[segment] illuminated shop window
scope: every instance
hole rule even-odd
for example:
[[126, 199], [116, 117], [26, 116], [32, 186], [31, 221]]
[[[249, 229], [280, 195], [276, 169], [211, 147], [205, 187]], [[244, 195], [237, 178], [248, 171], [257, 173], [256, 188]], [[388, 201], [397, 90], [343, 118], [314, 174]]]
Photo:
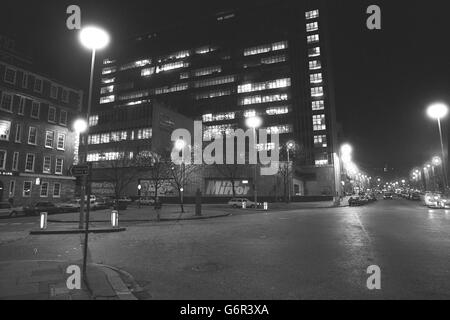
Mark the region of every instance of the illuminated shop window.
[[282, 50], [287, 48], [288, 46], [287, 41], [280, 41], [282, 42], [271, 43], [273, 44], [262, 45], [245, 49], [244, 50], [244, 56], [247, 56], [260, 54], [268, 52]]
[[306, 26], [306, 31], [308, 32], [317, 31], [318, 29], [318, 22], [315, 22], [311, 23], [307, 23]]
[[318, 136], [314, 136], [314, 146], [317, 147], [321, 147], [326, 148], [327, 146], [327, 136], [325, 135], [316, 135]]
[[224, 77], [213, 78], [205, 80], [197, 81], [194, 83], [194, 87], [197, 88], [209, 86], [221, 85], [222, 84], [230, 83], [235, 81], [235, 77], [233, 76], [222, 76]]
[[309, 61], [309, 68], [310, 70], [314, 70], [321, 69], [321, 62], [318, 60], [311, 60], [313, 61]]
[[312, 110], [315, 111], [320, 110], [324, 110], [324, 100], [318, 100], [316, 101], [312, 101]]
[[290, 85], [290, 78], [286, 78], [282, 79], [278, 79], [259, 83], [251, 83], [240, 85], [238, 87], [238, 93], [243, 93], [259, 91], [271, 89], [282, 88], [291, 86]]
[[311, 88], [311, 96], [314, 97], [322, 97], [324, 93], [323, 92], [323, 87], [315, 87]]
[[305, 17], [307, 20], [312, 19], [319, 17], [319, 10], [315, 9], [317, 10], [313, 10], [306, 12], [305, 13]]
[[325, 117], [324, 113], [319, 115], [313, 115], [313, 130], [315, 131], [319, 131], [326, 130]]
[[239, 105], [248, 105], [253, 104], [266, 103], [280, 101], [284, 101], [288, 100], [288, 95], [286, 94], [275, 94], [271, 95], [258, 95], [247, 97], [241, 98], [239, 102]]

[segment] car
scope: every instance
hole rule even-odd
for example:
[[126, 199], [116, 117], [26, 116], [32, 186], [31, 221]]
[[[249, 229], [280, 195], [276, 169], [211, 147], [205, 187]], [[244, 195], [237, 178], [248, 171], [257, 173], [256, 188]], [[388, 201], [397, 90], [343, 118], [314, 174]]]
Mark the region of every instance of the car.
[[21, 207], [15, 207], [8, 202], [0, 202], [0, 216], [4, 216], [13, 217], [21, 213], [23, 213], [23, 208]]
[[433, 205], [435, 202], [439, 201], [439, 200], [441, 197], [440, 193], [432, 192], [426, 192], [423, 199], [424, 205], [427, 206]]
[[370, 202], [374, 202], [378, 200], [375, 193], [372, 193], [368, 195], [368, 201]]
[[255, 206], [255, 202], [253, 202], [246, 198], [232, 198], [228, 203], [228, 205], [232, 206], [234, 208], [242, 208], [244, 202], [246, 203], [246, 207], [249, 208], [254, 208]]
[[442, 209], [450, 209], [450, 198], [442, 197], [440, 197], [439, 200], [436, 201], [431, 203], [432, 204], [428, 205], [429, 208]]
[[142, 205], [152, 205], [156, 202], [155, 201], [152, 197], [141, 197], [138, 201], [139, 204]]
[[58, 206], [51, 202], [37, 202], [36, 204], [32, 205], [25, 206], [24, 205], [23, 210], [26, 215], [38, 215], [42, 212], [47, 212], [50, 216], [50, 214], [61, 213], [62, 211]]
[[61, 212], [76, 212], [80, 210], [80, 200], [75, 199], [70, 201], [56, 204], [56, 206], [58, 206], [60, 208]]
[[388, 192], [385, 192], [383, 195], [383, 199], [388, 200], [392, 200], [393, 198], [393, 197], [392, 193]]
[[348, 201], [350, 207], [351, 206], [360, 206], [365, 204], [369, 202], [368, 201], [364, 196], [356, 195], [354, 195], [350, 197]]
[[415, 192], [411, 194], [411, 200], [416, 201], [418, 201], [422, 198], [420, 198], [420, 194], [419, 192]]

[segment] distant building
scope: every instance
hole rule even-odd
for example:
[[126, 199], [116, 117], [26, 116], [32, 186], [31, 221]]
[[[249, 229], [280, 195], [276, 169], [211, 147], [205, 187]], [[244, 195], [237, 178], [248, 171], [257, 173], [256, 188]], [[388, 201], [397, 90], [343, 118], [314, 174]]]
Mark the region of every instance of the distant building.
[[31, 65], [23, 67], [25, 60], [16, 55], [12, 47], [8, 46], [0, 48], [0, 201], [6, 201], [12, 197], [15, 204], [21, 205], [41, 201], [52, 201], [56, 202], [73, 197], [74, 178], [69, 175], [69, 169], [72, 164], [77, 153], [78, 138], [71, 128], [72, 121], [81, 111], [83, 92], [33, 71]]
[[[327, 10], [322, 1], [281, 1], [269, 5], [227, 12], [194, 20], [180, 25], [153, 31], [139, 36], [129, 42], [119, 43], [115, 56], [103, 59], [97, 78], [96, 102], [93, 107], [92, 121], [112, 109], [124, 114], [143, 109], [151, 101], [157, 99], [178, 112], [196, 120], [202, 120], [204, 129], [203, 136], [205, 142], [210, 141], [216, 133], [226, 133], [233, 129], [245, 127], [245, 119], [257, 115], [263, 119], [263, 127], [269, 132], [279, 133], [281, 146], [285, 147], [287, 141], [294, 140], [297, 145], [294, 176], [298, 178], [290, 190], [297, 195], [333, 195], [339, 187], [340, 174], [335, 172], [339, 166], [336, 162], [338, 152], [332, 75], [327, 27]], [[121, 119], [110, 119], [117, 131], [129, 125]], [[271, 142], [257, 147], [270, 149], [274, 147]], [[246, 180], [253, 177], [249, 173]]]

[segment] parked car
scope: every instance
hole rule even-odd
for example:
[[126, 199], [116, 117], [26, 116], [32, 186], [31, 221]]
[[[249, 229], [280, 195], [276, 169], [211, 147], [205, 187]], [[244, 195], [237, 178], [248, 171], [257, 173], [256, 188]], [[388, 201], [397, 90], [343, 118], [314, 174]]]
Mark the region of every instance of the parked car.
[[383, 195], [383, 199], [388, 200], [392, 200], [393, 198], [393, 197], [392, 193], [388, 192], [385, 192]]
[[425, 207], [426, 206], [430, 206], [434, 204], [436, 202], [441, 198], [441, 195], [439, 193], [433, 192], [426, 192], [423, 199]]
[[22, 207], [16, 207], [12, 206], [9, 202], [0, 202], [0, 216], [4, 216], [13, 217], [24, 212]]
[[152, 197], [141, 197], [138, 201], [139, 204], [142, 205], [152, 205], [156, 202], [155, 201]]
[[58, 203], [57, 205], [60, 209], [61, 212], [76, 212], [80, 210], [80, 200], [77, 200], [76, 199], [66, 202]]
[[420, 198], [420, 193], [418, 192], [413, 192], [411, 195], [411, 200], [418, 201], [422, 198]]
[[53, 203], [51, 202], [39, 202], [35, 204], [23, 207], [23, 210], [26, 215], [38, 215], [42, 212], [46, 212], [49, 214], [61, 213], [61, 209]]
[[242, 208], [242, 203], [245, 202], [247, 208], [254, 208], [255, 206], [255, 202], [253, 202], [246, 198], [232, 198], [227, 204], [235, 208]]
[[350, 207], [351, 206], [361, 206], [369, 202], [368, 201], [364, 196], [356, 195], [354, 195], [350, 197], [348, 201]]
[[375, 193], [372, 193], [368, 195], [368, 201], [370, 202], [374, 202], [378, 200]]
[[429, 208], [442, 209], [450, 209], [450, 198], [442, 197], [440, 197], [437, 201], [433, 202], [429, 205], [428, 206]]

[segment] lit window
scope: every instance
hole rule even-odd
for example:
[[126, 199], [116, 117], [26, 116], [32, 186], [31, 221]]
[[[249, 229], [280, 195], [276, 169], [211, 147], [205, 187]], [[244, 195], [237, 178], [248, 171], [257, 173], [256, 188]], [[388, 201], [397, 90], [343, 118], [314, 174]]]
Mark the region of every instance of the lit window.
[[114, 63], [117, 61], [115, 60], [113, 60], [111, 59], [107, 58], [103, 60], [103, 64], [106, 64], [104, 65]]
[[247, 56], [260, 54], [268, 52], [286, 49], [288, 46], [287, 41], [280, 41], [282, 42], [271, 43], [273, 44], [262, 45], [245, 49], [244, 50], [244, 56]]
[[33, 101], [32, 104], [31, 113], [31, 117], [34, 118], [39, 119], [40, 107], [40, 103], [35, 101]]
[[22, 196], [25, 197], [30, 197], [31, 195], [32, 186], [32, 182], [30, 181], [24, 181], [23, 187], [23, 191]]
[[291, 133], [292, 131], [292, 126], [290, 125], [277, 125], [279, 126], [275, 126], [267, 127], [266, 130], [268, 134], [278, 134]]
[[64, 150], [65, 146], [65, 136], [66, 138], [65, 134], [61, 133], [58, 133], [57, 145], [57, 149], [60, 150]]
[[323, 79], [322, 78], [322, 73], [314, 73], [316, 74], [311, 74], [310, 77], [310, 82], [311, 84], [322, 83]]
[[261, 64], [273, 64], [283, 62], [287, 60], [287, 59], [286, 55], [275, 55], [277, 56], [272, 56], [261, 58]]
[[204, 54], [209, 53], [216, 50], [218, 48], [214, 47], [208, 46], [202, 46], [204, 47], [197, 48], [195, 51], [196, 54]]
[[113, 73], [117, 71], [117, 68], [115, 67], [106, 67], [108, 68], [103, 68], [102, 71], [102, 75], [109, 74]]
[[323, 92], [323, 87], [315, 87], [311, 88], [311, 96], [314, 97], [322, 97], [324, 93]]
[[49, 156], [45, 156], [43, 162], [43, 173], [51, 173], [51, 157]]
[[141, 76], [146, 77], [144, 76], [149, 76], [153, 74], [154, 74], [155, 70], [155, 67], [149, 67], [151, 68], [146, 68], [141, 70]]
[[233, 82], [235, 81], [235, 77], [233, 76], [223, 76], [225, 77], [221, 77], [204, 80], [200, 81], [196, 81], [194, 84], [195, 87], [198, 88], [202, 87], [219, 85]]
[[319, 10], [313, 10], [311, 11], [305, 12], [305, 17], [307, 20], [312, 19], [319, 17]]
[[41, 185], [40, 193], [40, 197], [48, 197], [48, 189], [49, 183], [47, 182], [42, 182]]
[[222, 70], [221, 66], [214, 66], [212, 67], [207, 67], [199, 69], [194, 70], [193, 73], [195, 77], [197, 77], [214, 74], [220, 73]]
[[257, 144], [256, 146], [256, 150], [259, 151], [266, 151], [275, 150], [275, 143], [267, 143], [263, 144]]
[[96, 126], [98, 123], [99, 116], [97, 115], [93, 115], [89, 117], [89, 126]]
[[271, 115], [276, 115], [287, 114], [289, 111], [289, 107], [285, 106], [281, 106], [279, 107], [275, 107], [267, 108], [266, 110], [266, 114]]
[[88, 144], [99, 144], [100, 142], [100, 135], [98, 134], [91, 134], [93, 135], [89, 135], [88, 140]]
[[13, 95], [3, 92], [2, 94], [2, 98], [0, 106], [0, 109], [10, 112], [12, 112]]
[[315, 165], [320, 167], [321, 166], [327, 166], [328, 164], [328, 160], [324, 159], [322, 160], [315, 160]]
[[154, 92], [156, 95], [161, 94], [169, 93], [174, 92], [186, 90], [188, 89], [188, 84], [186, 83], [180, 83], [182, 84], [177, 84], [170, 87], [169, 86], [158, 88], [156, 88]]
[[102, 78], [101, 81], [102, 84], [108, 84], [113, 83], [115, 82], [115, 78], [114, 77], [112, 78]]
[[306, 31], [308, 32], [317, 31], [318, 29], [318, 22], [312, 22], [314, 23], [310, 23], [306, 24]]
[[63, 172], [63, 165], [64, 161], [63, 158], [56, 158], [55, 169], [55, 174], [62, 174]]
[[14, 171], [18, 171], [19, 157], [19, 152], [14, 152], [13, 157], [12, 166], [12, 170]]
[[61, 189], [61, 184], [59, 183], [54, 183], [53, 193], [53, 197], [58, 198], [60, 197]]
[[28, 142], [28, 144], [36, 145], [37, 143], [37, 128], [35, 127], [29, 127]]
[[35, 78], [34, 87], [34, 91], [38, 92], [42, 92], [42, 80], [43, 79]]
[[318, 101], [313, 101], [312, 104], [312, 109], [313, 111], [322, 110], [324, 109], [324, 101], [322, 100], [316, 100]]
[[35, 154], [27, 154], [26, 156], [25, 171], [28, 172], [34, 172], [35, 156]]
[[188, 67], [190, 63], [182, 61], [177, 61], [179, 62], [175, 62], [162, 65], [156, 67], [156, 73], [165, 72], [163, 71], [168, 71], [180, 68]]
[[101, 94], [112, 93], [114, 90], [114, 85], [110, 85], [106, 87], [102, 87], [100, 92]]
[[320, 47], [312, 47], [314, 48], [309, 48], [308, 51], [308, 57], [313, 57], [320, 56]]
[[233, 112], [227, 112], [229, 113], [210, 114], [206, 114], [202, 116], [203, 122], [222, 121], [226, 120], [230, 120], [235, 119], [235, 113]]
[[[118, 100], [126, 100], [135, 99], [147, 96], [150, 94], [149, 90], [140, 90], [142, 91], [137, 91], [121, 95], [118, 98]], [[113, 101], [114, 101], [114, 96], [112, 97]]]
[[196, 100], [199, 100], [211, 98], [215, 98], [224, 96], [232, 94], [230, 90], [217, 90], [215, 91], [211, 91], [199, 94], [196, 95]]
[[142, 59], [144, 60], [140, 60], [129, 63], [126, 64], [121, 66], [120, 69], [122, 71], [135, 68], [142, 67], [146, 65], [151, 64], [151, 60], [149, 59]]
[[0, 169], [5, 170], [6, 166], [6, 163], [7, 151], [4, 150], [0, 150]]
[[109, 143], [110, 141], [110, 134], [108, 133], [102, 133], [100, 136], [100, 143]]
[[144, 129], [139, 129], [137, 135], [137, 139], [141, 140], [144, 139], [150, 139], [152, 136], [152, 128], [142, 128]]
[[203, 138], [205, 141], [209, 141], [217, 135], [224, 135], [230, 134], [233, 130], [234, 126], [231, 124], [221, 124], [223, 125], [204, 126]]
[[240, 99], [239, 104], [241, 105], [245, 105], [256, 104], [273, 102], [280, 101], [284, 101], [288, 100], [288, 95], [286, 94], [276, 94], [272, 95], [258, 95], [247, 97]]
[[46, 131], [45, 146], [47, 148], [53, 148], [54, 136], [54, 132], [52, 131]]
[[254, 110], [248, 110], [244, 111], [244, 116], [245, 118], [254, 117], [256, 116], [256, 111]]
[[180, 79], [185, 79], [189, 78], [189, 73], [187, 72], [182, 72], [184, 73], [180, 73]]
[[316, 135], [318, 136], [314, 136], [314, 146], [317, 147], [321, 147], [326, 148], [327, 146], [327, 136], [325, 135]]
[[319, 131], [326, 130], [325, 117], [324, 113], [319, 115], [313, 115], [313, 130], [315, 131]]
[[310, 70], [314, 70], [321, 69], [321, 62], [318, 60], [311, 60], [313, 61], [309, 61], [309, 68]]
[[100, 100], [100, 104], [110, 103], [115, 101], [115, 95], [108, 95], [110, 96], [101, 97]]
[[280, 79], [269, 81], [258, 83], [252, 83], [241, 85], [238, 86], [238, 93], [242, 93], [259, 91], [271, 89], [282, 88], [290, 86], [290, 78], [283, 78], [285, 79]]
[[307, 41], [308, 43], [312, 43], [319, 42], [319, 36], [318, 34], [314, 34], [314, 35], [307, 36]]
[[4, 80], [6, 82], [11, 84], [15, 84], [16, 80], [16, 70], [6, 67], [5, 71]]
[[9, 139], [11, 126], [11, 122], [6, 120], [0, 120], [0, 140], [8, 141]]

